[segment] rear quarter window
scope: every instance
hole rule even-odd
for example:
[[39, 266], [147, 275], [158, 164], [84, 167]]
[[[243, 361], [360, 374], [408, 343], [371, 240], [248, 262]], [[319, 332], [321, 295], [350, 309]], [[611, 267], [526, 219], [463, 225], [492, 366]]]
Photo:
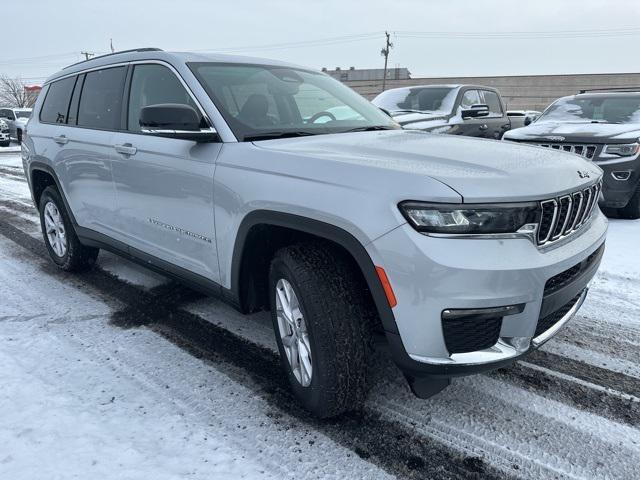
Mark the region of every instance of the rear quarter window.
[[45, 123], [50, 123], [65, 124], [67, 120], [70, 99], [72, 94], [76, 79], [75, 75], [50, 84], [40, 113], [40, 120]]

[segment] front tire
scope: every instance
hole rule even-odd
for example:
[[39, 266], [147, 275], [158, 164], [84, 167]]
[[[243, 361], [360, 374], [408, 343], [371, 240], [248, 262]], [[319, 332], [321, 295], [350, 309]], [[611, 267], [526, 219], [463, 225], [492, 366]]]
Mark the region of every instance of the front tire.
[[75, 232], [72, 222], [59, 193], [55, 187], [49, 186], [43, 192], [39, 200], [40, 221], [45, 244], [51, 258], [58, 267], [66, 271], [84, 271], [93, 267], [99, 252], [99, 249], [82, 245]]
[[17, 134], [17, 140], [18, 144], [21, 144], [22, 142], [22, 130], [17, 130], [16, 136]]
[[319, 418], [333, 417], [347, 411], [360, 408], [366, 396], [367, 357], [370, 341], [367, 327], [370, 313], [356, 271], [343, 252], [320, 243], [305, 243], [284, 248], [276, 253], [271, 264], [269, 280], [271, 313], [282, 365], [287, 373], [293, 392], [305, 408]]
[[9, 147], [10, 145], [10, 141], [8, 141], [0, 143], [0, 147]]

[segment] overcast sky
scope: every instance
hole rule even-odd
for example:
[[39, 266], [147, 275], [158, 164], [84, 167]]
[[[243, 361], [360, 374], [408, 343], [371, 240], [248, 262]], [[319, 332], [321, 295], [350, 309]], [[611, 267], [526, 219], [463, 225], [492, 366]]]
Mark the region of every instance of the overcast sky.
[[365, 1], [331, 0], [238, 0], [234, 1], [190, 0], [31, 0], [27, 2], [2, 1], [3, 46], [0, 50], [0, 75], [21, 76], [34, 84], [63, 66], [80, 59], [80, 51], [107, 53], [111, 37], [116, 50], [150, 46], [171, 50], [219, 50], [279, 59], [312, 67], [375, 68], [384, 65], [380, 52], [384, 44], [384, 30], [390, 30], [395, 45], [391, 52], [390, 66], [407, 66], [414, 76], [449, 76], [632, 72], [640, 72], [640, 0], [369, 0]]

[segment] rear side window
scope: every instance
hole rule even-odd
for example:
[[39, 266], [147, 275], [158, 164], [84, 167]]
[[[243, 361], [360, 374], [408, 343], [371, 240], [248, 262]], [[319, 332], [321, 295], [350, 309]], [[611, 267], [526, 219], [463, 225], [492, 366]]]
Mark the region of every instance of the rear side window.
[[141, 131], [139, 122], [140, 112], [143, 107], [160, 104], [176, 104], [187, 105], [199, 112], [199, 109], [177, 77], [167, 67], [157, 64], [135, 65], [131, 83], [128, 111], [128, 131]]
[[119, 128], [123, 89], [126, 71], [126, 67], [115, 67], [102, 70], [93, 71], [86, 74], [79, 104], [77, 124], [83, 127], [114, 130]]
[[69, 104], [73, 89], [76, 81], [76, 77], [69, 77], [64, 79], [51, 83], [47, 92], [40, 114], [40, 120], [45, 123], [52, 123], [65, 124], [67, 119]]
[[494, 91], [483, 91], [484, 100], [485, 104], [489, 107], [490, 115], [493, 116], [502, 116], [503, 112], [498, 95]]

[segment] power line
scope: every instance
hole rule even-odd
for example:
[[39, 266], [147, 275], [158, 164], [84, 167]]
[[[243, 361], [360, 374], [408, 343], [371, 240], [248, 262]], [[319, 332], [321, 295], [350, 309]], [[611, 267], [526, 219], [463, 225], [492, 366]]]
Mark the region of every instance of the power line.
[[482, 32], [428, 31], [395, 31], [394, 34], [399, 37], [408, 38], [435, 38], [458, 39], [527, 39], [550, 38], [574, 38], [597, 37], [631, 36], [640, 34], [640, 27], [633, 26], [611, 29], [560, 30], [556, 31], [514, 31], [492, 32]]
[[233, 52], [250, 51], [273, 50], [319, 46], [324, 46], [368, 40], [381, 36], [385, 32], [379, 31], [377, 32], [372, 32], [319, 39], [290, 42], [274, 43], [274, 44], [234, 47], [230, 47], [211, 49], [191, 50], [195, 52]]

